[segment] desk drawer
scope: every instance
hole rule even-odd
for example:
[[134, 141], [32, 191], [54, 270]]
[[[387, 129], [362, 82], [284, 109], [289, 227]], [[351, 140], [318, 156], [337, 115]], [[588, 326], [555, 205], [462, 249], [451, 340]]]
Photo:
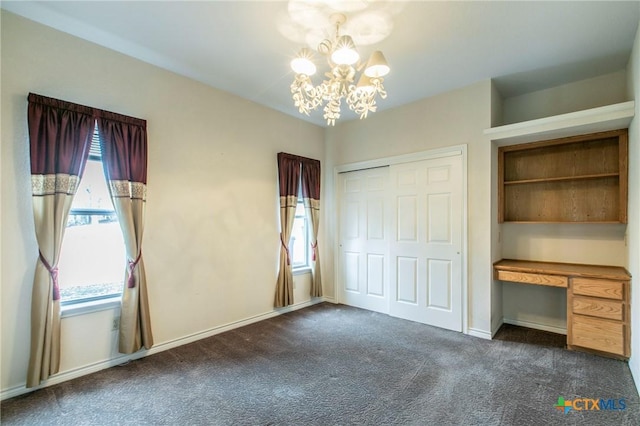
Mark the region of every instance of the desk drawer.
[[627, 356], [624, 352], [624, 328], [626, 326], [622, 323], [604, 319], [592, 318], [575, 314], [572, 319], [572, 342], [569, 344], [582, 347], [610, 353], [622, 356]]
[[574, 296], [573, 299], [573, 313], [578, 314], [623, 321], [624, 317], [623, 308], [623, 303], [618, 301], [597, 299], [588, 297]]
[[597, 279], [579, 278], [572, 278], [572, 291], [574, 295], [581, 295], [612, 299], [619, 300], [624, 300], [624, 282], [620, 281], [601, 280]]
[[568, 282], [568, 278], [564, 276], [530, 273], [517, 272], [511, 271], [498, 270], [497, 276], [497, 280], [516, 282], [531, 284], [552, 286], [563, 287], [567, 287]]

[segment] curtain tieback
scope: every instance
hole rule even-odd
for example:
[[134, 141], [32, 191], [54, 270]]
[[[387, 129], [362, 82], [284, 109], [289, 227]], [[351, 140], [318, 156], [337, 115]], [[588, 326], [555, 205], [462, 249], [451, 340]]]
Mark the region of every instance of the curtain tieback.
[[137, 254], [137, 258], [133, 261], [128, 259], [129, 276], [127, 284], [128, 289], [129, 288], [135, 288], [136, 282], [135, 284], [134, 270], [138, 264], [140, 259], [141, 259], [141, 251]]
[[60, 299], [60, 293], [58, 281], [58, 267], [51, 267], [51, 266], [39, 250], [39, 258], [42, 263], [48, 271], [52, 279], [53, 283], [52, 298], [54, 301]]
[[281, 244], [285, 251], [286, 251], [287, 261], [287, 265], [290, 265], [290, 255], [288, 246], [284, 242], [282, 233], [280, 233], [280, 238]]
[[318, 243], [316, 239], [315, 245], [314, 243], [311, 243], [311, 247], [313, 251], [312, 252], [312, 261], [316, 261], [316, 252]]

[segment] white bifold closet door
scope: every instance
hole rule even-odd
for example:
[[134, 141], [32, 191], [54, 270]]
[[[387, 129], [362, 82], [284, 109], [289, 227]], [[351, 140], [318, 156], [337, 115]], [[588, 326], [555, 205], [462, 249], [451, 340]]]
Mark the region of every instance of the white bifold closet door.
[[388, 199], [389, 175], [389, 166], [341, 174], [339, 179], [341, 191], [340, 198], [340, 268], [341, 293], [340, 302], [349, 305], [384, 313], [388, 313], [389, 289], [388, 275], [389, 231], [390, 207]]
[[462, 331], [463, 172], [462, 154], [432, 159], [395, 164], [389, 166], [340, 174], [338, 182], [339, 196], [340, 255], [338, 269], [340, 302], [456, 331]]

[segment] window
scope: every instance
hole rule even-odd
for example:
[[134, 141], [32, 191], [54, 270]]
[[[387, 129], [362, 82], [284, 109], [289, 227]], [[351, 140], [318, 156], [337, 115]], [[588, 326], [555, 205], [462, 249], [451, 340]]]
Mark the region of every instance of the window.
[[291, 237], [289, 244], [291, 256], [291, 263], [294, 270], [307, 268], [311, 266], [310, 257], [309, 227], [302, 196], [303, 195], [299, 194]]
[[58, 267], [61, 301], [64, 305], [118, 296], [122, 291], [126, 254], [122, 232], [109, 193], [101, 159], [101, 154], [96, 125], [96, 130], [93, 137], [90, 153], [83, 176], [73, 200], [62, 245]]

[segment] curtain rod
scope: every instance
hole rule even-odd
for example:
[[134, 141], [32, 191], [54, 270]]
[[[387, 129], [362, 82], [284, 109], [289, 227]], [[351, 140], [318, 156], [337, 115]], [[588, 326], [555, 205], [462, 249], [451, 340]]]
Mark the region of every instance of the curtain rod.
[[105, 118], [116, 121], [120, 121], [125, 123], [138, 125], [146, 127], [146, 120], [92, 107], [41, 95], [30, 92], [28, 96], [28, 101], [41, 104], [69, 110], [91, 115], [95, 118]]
[[284, 156], [292, 159], [296, 159], [300, 161], [315, 162], [316, 162], [320, 163], [320, 160], [318, 160], [310, 158], [292, 154], [287, 153], [283, 152], [279, 152], [277, 156]]

